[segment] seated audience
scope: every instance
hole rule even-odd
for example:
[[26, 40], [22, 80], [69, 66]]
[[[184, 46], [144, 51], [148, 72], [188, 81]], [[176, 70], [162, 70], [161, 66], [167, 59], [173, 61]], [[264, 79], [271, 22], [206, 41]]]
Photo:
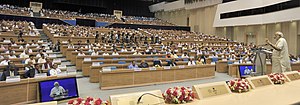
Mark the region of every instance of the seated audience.
[[128, 66], [128, 69], [132, 69], [139, 68], [135, 61], [131, 61], [133, 62]]
[[10, 52], [8, 56], [10, 60], [12, 58], [17, 58], [16, 54], [15, 56], [13, 52]]
[[42, 54], [40, 58], [39, 58], [37, 63], [41, 64], [46, 63], [46, 59], [44, 55]]
[[33, 62], [31, 63], [36, 64], [36, 62], [34, 58], [34, 55], [29, 55], [29, 59], [28, 57], [25, 61], [25, 64], [28, 64], [28, 62]]
[[149, 67], [148, 63], [144, 60], [142, 60], [139, 66], [141, 68], [148, 68]]
[[60, 72], [61, 74], [61, 70], [59, 69], [57, 64], [53, 64], [53, 66], [51, 70], [49, 72], [50, 76], [57, 76]]
[[167, 66], [174, 66], [172, 67], [177, 66], [177, 64], [175, 60], [176, 59], [172, 59], [170, 62], [169, 60]]
[[54, 64], [51, 60], [50, 58], [46, 58], [46, 62], [42, 64], [41, 68], [42, 66], [42, 70], [47, 70], [53, 68], [53, 64]]
[[8, 56], [6, 56], [8, 55], [4, 56], [4, 58], [0, 63], [0, 65], [9, 65], [9, 63], [10, 61]]
[[28, 50], [23, 50], [25, 51], [20, 54], [20, 58], [29, 58], [29, 54]]
[[191, 59], [193, 58], [189, 58], [188, 65], [189, 66], [197, 65], [196, 64], [194, 60]]
[[115, 49], [112, 54], [113, 55], [119, 55], [119, 54], [116, 49]]
[[19, 75], [18, 69], [19, 71], [18, 67], [17, 67], [12, 63], [8, 65], [3, 72], [2, 76], [0, 77], [0, 81], [4, 81], [7, 79], [5, 78], [11, 76], [15, 76]]
[[25, 71], [24, 78], [33, 78], [35, 75], [36, 74], [40, 72], [35, 68], [35, 66], [32, 61], [28, 61], [26, 68], [25, 66]]

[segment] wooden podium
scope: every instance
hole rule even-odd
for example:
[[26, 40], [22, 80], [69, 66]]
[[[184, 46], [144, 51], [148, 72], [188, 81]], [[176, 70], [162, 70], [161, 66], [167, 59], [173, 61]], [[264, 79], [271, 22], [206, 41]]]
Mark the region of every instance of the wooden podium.
[[149, 91], [133, 93], [124, 94], [116, 95], [111, 95], [110, 98], [111, 105], [165, 105], [165, 104], [164, 100], [150, 95], [144, 95], [141, 100], [139, 104], [137, 104], [138, 100], [139, 97], [145, 93], [150, 93], [156, 95], [160, 97], [162, 97], [161, 91], [159, 90], [152, 90], [154, 91]]

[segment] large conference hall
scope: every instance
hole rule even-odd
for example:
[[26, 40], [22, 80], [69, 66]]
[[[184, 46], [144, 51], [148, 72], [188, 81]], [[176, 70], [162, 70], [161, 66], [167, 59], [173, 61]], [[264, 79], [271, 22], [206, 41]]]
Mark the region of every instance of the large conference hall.
[[300, 0], [0, 0], [0, 105], [173, 105], [177, 104], [182, 105], [300, 105]]

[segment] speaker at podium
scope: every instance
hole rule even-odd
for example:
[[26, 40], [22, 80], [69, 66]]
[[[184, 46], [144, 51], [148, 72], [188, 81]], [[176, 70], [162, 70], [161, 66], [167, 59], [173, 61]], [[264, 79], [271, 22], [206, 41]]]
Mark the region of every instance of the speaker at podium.
[[269, 51], [262, 47], [258, 47], [260, 48], [253, 49], [256, 54], [254, 60], [254, 64], [253, 62], [255, 69], [256, 72], [252, 74], [255, 76], [258, 76], [267, 74], [266, 65], [267, 58], [271, 58], [270, 57], [272, 53], [273, 52]]
[[[162, 94], [160, 90], [152, 90], [154, 91], [149, 91], [133, 93], [124, 94], [116, 95], [111, 95], [110, 98], [111, 105], [165, 105], [165, 103], [163, 99], [157, 97], [162, 97]], [[138, 102], [138, 101], [140, 97], [140, 100], [139, 104]], [[148, 94], [152, 94], [153, 95], [148, 95]], [[153, 96], [154, 95], [156, 96]]]

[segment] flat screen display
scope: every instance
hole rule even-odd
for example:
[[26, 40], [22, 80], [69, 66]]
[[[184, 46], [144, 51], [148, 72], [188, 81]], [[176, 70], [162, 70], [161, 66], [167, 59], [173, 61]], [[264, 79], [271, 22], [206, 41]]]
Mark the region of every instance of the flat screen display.
[[44, 81], [39, 82], [39, 88], [40, 98], [40, 102], [57, 101], [66, 99], [79, 97], [77, 85], [76, 77], [71, 77], [73, 78], [67, 78], [59, 79]]
[[244, 77], [248, 76], [252, 73], [256, 72], [255, 67], [252, 65], [240, 65], [239, 68], [240, 77]]

